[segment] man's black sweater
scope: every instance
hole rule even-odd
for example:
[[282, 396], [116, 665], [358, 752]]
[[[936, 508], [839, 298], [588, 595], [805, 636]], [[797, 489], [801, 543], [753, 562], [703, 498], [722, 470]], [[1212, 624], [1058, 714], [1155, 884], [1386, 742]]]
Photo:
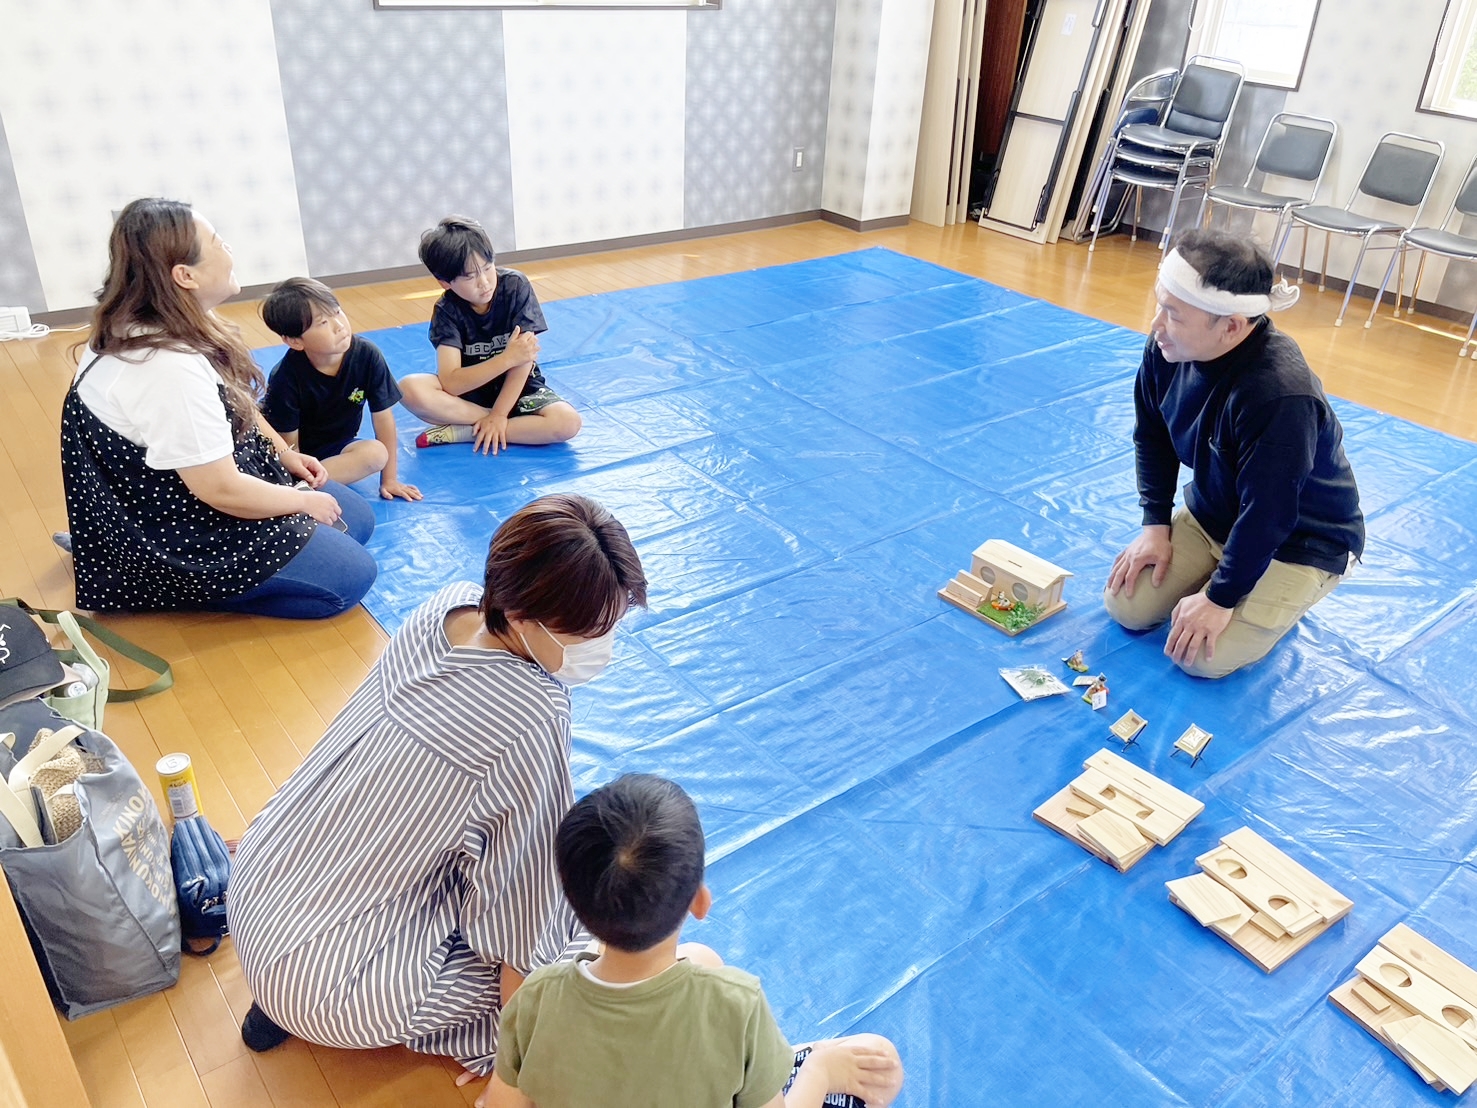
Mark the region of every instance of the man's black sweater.
[[1206, 592], [1210, 601], [1231, 608], [1253, 589], [1272, 559], [1343, 574], [1350, 554], [1361, 555], [1366, 535], [1355, 480], [1343, 449], [1341, 425], [1296, 344], [1262, 317], [1239, 345], [1211, 362], [1168, 363], [1150, 337], [1138, 374], [1135, 393], [1137, 478], [1145, 526], [1170, 524], [1180, 463], [1192, 469], [1192, 480], [1184, 487], [1186, 508], [1224, 551]]

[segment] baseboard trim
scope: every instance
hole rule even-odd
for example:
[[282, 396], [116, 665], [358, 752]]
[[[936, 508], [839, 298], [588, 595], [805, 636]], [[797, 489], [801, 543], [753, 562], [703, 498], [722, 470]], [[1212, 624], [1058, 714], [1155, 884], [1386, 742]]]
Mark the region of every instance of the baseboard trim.
[[838, 213], [823, 209], [817, 214], [821, 220], [838, 225], [855, 232], [864, 233], [904, 226], [908, 224], [912, 218], [908, 215], [886, 217], [863, 221]]

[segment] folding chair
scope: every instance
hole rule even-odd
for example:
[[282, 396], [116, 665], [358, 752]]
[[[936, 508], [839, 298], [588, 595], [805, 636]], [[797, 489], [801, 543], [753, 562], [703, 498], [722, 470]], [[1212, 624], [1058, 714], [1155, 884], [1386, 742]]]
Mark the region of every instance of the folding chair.
[[[1325, 290], [1329, 248], [1332, 233], [1359, 236], [1360, 249], [1335, 326], [1341, 326], [1363, 260], [1375, 236], [1393, 236], [1396, 241], [1386, 248], [1395, 249], [1400, 235], [1418, 222], [1444, 155], [1444, 142], [1393, 131], [1382, 136], [1372, 152], [1357, 186], [1343, 208], [1312, 204], [1293, 208], [1288, 230], [1278, 248], [1276, 259], [1278, 264], [1292, 229], [1301, 225], [1304, 230], [1298, 280], [1302, 282], [1310, 228], [1325, 231], [1323, 265], [1320, 272], [1319, 291]], [[1403, 223], [1357, 213], [1352, 208], [1362, 197], [1414, 210], [1409, 222]]]
[[[1169, 68], [1148, 75], [1133, 84], [1126, 92], [1107, 145], [1082, 196], [1096, 199], [1113, 155], [1111, 137], [1116, 137], [1126, 126], [1136, 123], [1158, 123], [1174, 91], [1180, 75], [1180, 70]], [[1130, 190], [1125, 188], [1108, 226], [1109, 233], [1117, 229], [1127, 205]], [[1079, 220], [1076, 241], [1081, 242], [1087, 236], [1087, 219]]]
[[[1143, 188], [1165, 189], [1173, 193], [1167, 223], [1160, 242], [1161, 250], [1169, 240], [1184, 190], [1193, 184], [1207, 190], [1224, 144], [1228, 121], [1233, 113], [1244, 81], [1244, 66], [1232, 60], [1196, 55], [1185, 65], [1161, 123], [1129, 123], [1114, 138], [1106, 156], [1107, 169], [1098, 190], [1091, 249], [1095, 249], [1112, 183], [1118, 180], [1136, 191], [1135, 240]], [[1206, 199], [1202, 192], [1201, 217]]]
[[[1468, 168], [1462, 185], [1441, 223], [1436, 226], [1416, 227], [1406, 231], [1400, 236], [1365, 325], [1370, 328], [1398, 259], [1400, 267], [1395, 293], [1394, 318], [1399, 318], [1405, 266], [1405, 256], [1408, 248], [1422, 251], [1410, 297], [1408, 314], [1414, 313], [1418, 289], [1428, 254], [1464, 261], [1477, 261], [1477, 239], [1448, 229], [1455, 216], [1465, 217], [1477, 215], [1477, 157]], [[1477, 325], [1477, 310], [1473, 316], [1458, 356], [1466, 356]], [[1473, 349], [1473, 357], [1477, 360], [1477, 349]]]
[[[1278, 249], [1293, 207], [1309, 203], [1315, 198], [1331, 155], [1338, 129], [1337, 123], [1328, 119], [1281, 112], [1272, 118], [1262, 139], [1252, 166], [1242, 185], [1213, 185], [1209, 190], [1210, 221], [1214, 222], [1214, 205], [1258, 212], [1276, 212], [1277, 219], [1269, 245]], [[1306, 195], [1272, 192], [1265, 189], [1272, 179], [1302, 182]], [[1262, 187], [1253, 187], [1253, 181], [1258, 178]]]

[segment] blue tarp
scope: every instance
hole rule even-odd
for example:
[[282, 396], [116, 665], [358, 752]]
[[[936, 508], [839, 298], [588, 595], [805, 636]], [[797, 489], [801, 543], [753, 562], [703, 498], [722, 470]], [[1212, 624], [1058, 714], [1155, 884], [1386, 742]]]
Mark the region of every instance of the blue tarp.
[[[633, 769], [675, 777], [697, 798], [709, 838], [713, 915], [687, 932], [758, 975], [792, 1040], [872, 1029], [897, 1041], [909, 1074], [902, 1105], [1405, 1105], [1449, 1102], [1325, 1000], [1385, 931], [1402, 921], [1477, 966], [1477, 692], [1468, 679], [1477, 647], [1477, 446], [1338, 400], [1371, 532], [1364, 564], [1262, 663], [1215, 684], [1184, 677], [1162, 655], [1163, 633], [1132, 637], [1109, 622], [1097, 597], [1110, 562], [1139, 524], [1131, 455], [1132, 381], [1143, 337], [902, 254], [876, 249], [769, 269], [551, 303], [541, 361], [552, 386], [585, 416], [573, 443], [475, 457], [468, 445], [415, 451], [416, 419], [399, 410], [401, 475], [427, 493], [421, 504], [376, 502], [379, 580], [365, 604], [389, 631], [446, 580], [479, 578], [488, 538], [502, 519], [538, 494], [574, 490], [605, 502], [630, 530], [651, 581], [651, 608], [624, 621], [611, 671], [575, 693], [575, 776], [581, 792]], [[1197, 871], [1193, 859], [1240, 825], [1249, 825], [1355, 901], [1353, 913], [1269, 976], [1168, 901], [1164, 881]], [[1124, 876], [1031, 819], [1031, 809], [1073, 777], [1129, 706], [1150, 721], [1131, 759], [1206, 802], [1204, 814]], [[1067, 611], [1012, 640], [937, 599], [936, 590], [989, 538], [1003, 538], [1071, 570]], [[1110, 678], [1111, 706], [1098, 714], [1072, 696], [1022, 703], [996, 674], [1001, 666], [1058, 660], [1078, 648]], [[434, 369], [424, 325], [371, 332], [398, 375]], [[1170, 744], [1193, 721], [1216, 735], [1202, 763], [1169, 758]]]

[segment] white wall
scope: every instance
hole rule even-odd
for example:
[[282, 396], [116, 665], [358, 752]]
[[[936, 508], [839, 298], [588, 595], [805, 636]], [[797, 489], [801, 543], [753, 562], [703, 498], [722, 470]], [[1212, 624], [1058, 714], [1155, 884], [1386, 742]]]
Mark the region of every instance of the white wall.
[[0, 3], [4, 64], [0, 66], [0, 109], [48, 309], [88, 304], [102, 279], [113, 212], [134, 197], [156, 195], [187, 199], [212, 220], [234, 247], [241, 282], [258, 283], [307, 269], [268, 0], [222, 0], [190, 5], [188, 18], [181, 18], [180, 0], [132, 0], [123, 6], [78, 0]]

